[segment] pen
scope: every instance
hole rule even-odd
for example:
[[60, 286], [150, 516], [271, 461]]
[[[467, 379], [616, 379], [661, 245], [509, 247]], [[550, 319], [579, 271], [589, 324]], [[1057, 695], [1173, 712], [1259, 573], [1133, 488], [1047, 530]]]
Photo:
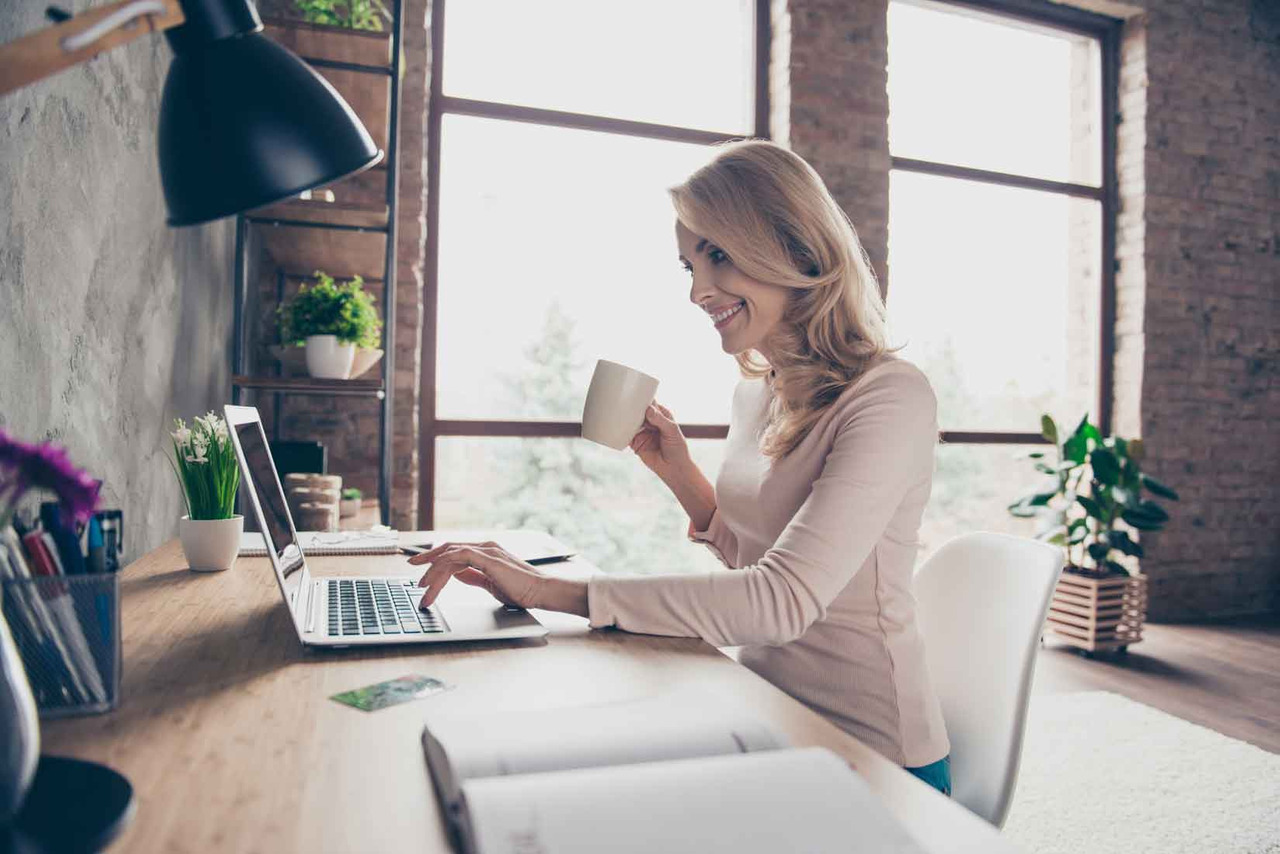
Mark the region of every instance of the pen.
[[89, 521], [87, 539], [88, 553], [87, 562], [91, 572], [98, 573], [106, 573], [106, 549], [101, 524], [97, 516], [92, 516]]
[[[575, 556], [571, 553], [569, 554], [546, 556], [528, 559], [524, 562], [534, 566], [539, 566], [552, 564], [566, 562]], [[402, 545], [398, 546], [399, 551], [403, 554], [410, 556], [422, 554], [432, 549], [432, 543], [425, 543], [417, 546], [410, 546]]]

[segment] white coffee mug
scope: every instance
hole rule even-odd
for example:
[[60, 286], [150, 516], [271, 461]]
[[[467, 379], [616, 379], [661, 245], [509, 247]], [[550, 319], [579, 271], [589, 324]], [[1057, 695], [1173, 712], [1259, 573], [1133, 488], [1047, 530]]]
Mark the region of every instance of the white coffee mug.
[[585, 438], [617, 450], [625, 449], [644, 423], [645, 410], [654, 399], [659, 382], [656, 378], [618, 363], [601, 359], [597, 363], [587, 394], [582, 421], [582, 434]]

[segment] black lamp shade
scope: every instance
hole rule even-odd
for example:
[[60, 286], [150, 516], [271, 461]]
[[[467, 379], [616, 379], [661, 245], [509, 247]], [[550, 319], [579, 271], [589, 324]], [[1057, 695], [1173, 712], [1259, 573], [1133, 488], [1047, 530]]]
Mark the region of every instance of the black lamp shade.
[[177, 49], [164, 86], [159, 122], [159, 161], [170, 226], [195, 225], [276, 202], [310, 189], [377, 164], [384, 157], [357, 116], [332, 86], [301, 60], [256, 30], [214, 40], [172, 41]]

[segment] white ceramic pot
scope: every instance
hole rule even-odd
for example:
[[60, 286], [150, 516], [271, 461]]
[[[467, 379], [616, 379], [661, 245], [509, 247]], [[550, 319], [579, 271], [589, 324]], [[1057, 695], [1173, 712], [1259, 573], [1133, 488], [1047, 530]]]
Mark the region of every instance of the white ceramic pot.
[[244, 519], [240, 514], [230, 518], [218, 520], [193, 520], [186, 516], [181, 517], [179, 531], [183, 552], [191, 569], [195, 571], [210, 572], [229, 569], [234, 563], [238, 554]]
[[349, 498], [340, 500], [340, 518], [348, 518], [358, 515], [361, 509], [362, 503], [362, 498]]
[[0, 613], [0, 838], [9, 836], [3, 827], [21, 806], [34, 775], [39, 754], [39, 727], [36, 707], [21, 658], [9, 632], [5, 618]]
[[312, 377], [331, 379], [347, 379], [350, 375], [356, 348], [354, 343], [340, 343], [335, 335], [314, 335], [306, 338], [305, 352], [308, 371]]

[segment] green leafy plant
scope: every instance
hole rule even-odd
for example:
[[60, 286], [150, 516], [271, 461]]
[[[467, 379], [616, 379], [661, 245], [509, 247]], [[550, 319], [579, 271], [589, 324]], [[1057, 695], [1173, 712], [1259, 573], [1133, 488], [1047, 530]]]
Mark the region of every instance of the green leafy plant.
[[346, 282], [338, 283], [323, 271], [317, 270], [314, 275], [317, 281], [312, 285], [303, 284], [296, 295], [277, 309], [282, 343], [301, 346], [308, 336], [334, 334], [342, 343], [353, 343], [362, 348], [378, 348], [382, 323], [377, 313], [372, 295], [364, 291], [362, 277], [356, 276]]
[[383, 3], [378, 0], [295, 0], [295, 6], [302, 14], [304, 20], [310, 23], [342, 27], [359, 30], [383, 31], [383, 19], [391, 21], [391, 14]]
[[1141, 440], [1106, 437], [1085, 417], [1070, 435], [1062, 436], [1055, 421], [1046, 413], [1041, 420], [1042, 436], [1056, 447], [1056, 463], [1047, 462], [1045, 452], [1037, 451], [1024, 455], [1032, 460], [1037, 471], [1053, 479], [1042, 490], [1018, 499], [1007, 508], [1013, 516], [1040, 518], [1037, 538], [1067, 549], [1068, 570], [1088, 575], [1129, 574], [1119, 558], [1123, 555], [1141, 558], [1144, 553], [1136, 532], [1161, 530], [1170, 517], [1156, 501], [1144, 496], [1144, 492], [1163, 499], [1178, 500], [1177, 492], [1141, 471], [1143, 448]]
[[362, 490], [352, 487], [342, 489], [340, 495], [342, 500], [354, 500], [361, 499], [363, 496]]
[[186, 502], [189, 517], [193, 520], [215, 520], [232, 518], [240, 473], [225, 421], [211, 411], [205, 416], [196, 416], [190, 429], [181, 418], [175, 420], [175, 429], [171, 434], [174, 456], [171, 460]]

